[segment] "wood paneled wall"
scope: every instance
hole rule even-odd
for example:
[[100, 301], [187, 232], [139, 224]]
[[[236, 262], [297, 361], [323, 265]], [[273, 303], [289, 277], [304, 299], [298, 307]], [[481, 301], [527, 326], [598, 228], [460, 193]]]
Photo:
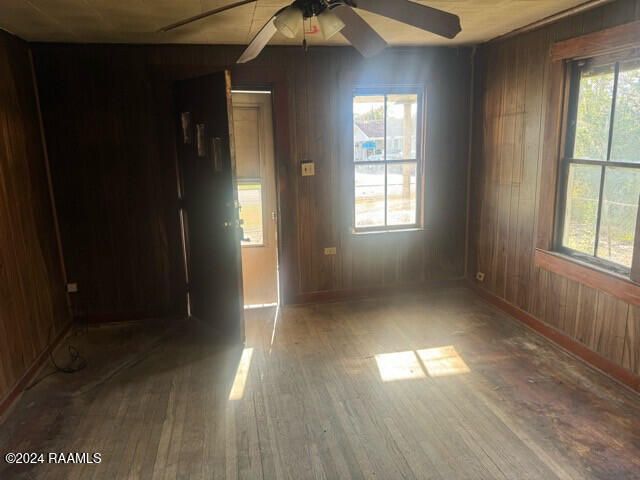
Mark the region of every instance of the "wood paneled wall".
[[68, 324], [69, 318], [64, 289], [64, 283], [54, 225], [28, 50], [26, 43], [0, 31], [0, 407], [16, 385], [43, 352]]
[[[232, 69], [232, 77], [258, 83], [277, 77], [275, 96], [286, 96], [284, 109], [275, 108], [275, 134], [288, 136], [276, 152], [281, 211], [281, 273], [284, 277], [284, 301], [289, 302], [309, 299], [317, 292], [345, 291], [459, 278], [464, 275], [466, 182], [470, 79], [470, 49], [396, 48], [366, 62], [352, 48], [311, 48], [306, 54], [301, 48], [269, 47], [254, 63]], [[83, 46], [42, 44], [34, 46], [37, 74], [69, 281], [77, 281], [80, 287], [75, 301], [87, 307], [92, 315], [116, 318], [183, 313], [184, 285], [178, 225], [170, 85], [174, 80], [214, 71], [233, 63], [242, 51], [239, 47], [197, 46]], [[425, 84], [427, 91], [426, 226], [425, 231], [357, 236], [350, 233], [351, 211], [350, 186], [351, 139], [347, 136], [352, 87], [356, 84], [384, 83]], [[316, 176], [301, 178], [300, 162], [306, 159], [316, 162]], [[336, 245], [338, 256], [324, 256], [323, 248]]]
[[640, 1], [622, 0], [566, 19], [541, 29], [484, 45], [477, 51], [472, 151], [472, 170], [468, 273], [471, 278], [479, 271], [486, 275], [480, 287], [558, 329], [618, 365], [640, 375], [640, 310], [606, 294], [537, 267], [534, 263], [535, 230], [540, 179], [545, 173], [541, 168], [542, 143], [545, 124], [545, 106], [550, 47], [554, 42], [640, 19]]

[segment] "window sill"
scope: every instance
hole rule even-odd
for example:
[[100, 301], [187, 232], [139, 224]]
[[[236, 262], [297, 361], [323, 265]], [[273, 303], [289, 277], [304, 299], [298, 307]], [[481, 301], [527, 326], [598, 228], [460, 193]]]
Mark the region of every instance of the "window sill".
[[409, 227], [411, 228], [398, 229], [376, 230], [372, 230], [358, 231], [351, 227], [351, 234], [355, 236], [363, 236], [384, 234], [403, 233], [424, 232], [426, 228], [420, 227]]
[[582, 262], [576, 259], [560, 253], [548, 251], [540, 249], [536, 249], [535, 256], [535, 264], [539, 267], [592, 288], [602, 291], [633, 305], [640, 306], [640, 285], [633, 282], [628, 278], [612, 272], [601, 269], [593, 265]]

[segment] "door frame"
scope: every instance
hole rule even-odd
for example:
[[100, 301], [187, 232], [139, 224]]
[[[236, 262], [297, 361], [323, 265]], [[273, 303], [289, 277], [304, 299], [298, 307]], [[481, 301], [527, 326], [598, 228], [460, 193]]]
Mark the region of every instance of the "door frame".
[[[297, 256], [297, 235], [295, 230], [297, 221], [297, 209], [295, 208], [297, 167], [291, 171], [290, 164], [289, 105], [289, 94], [286, 73], [276, 69], [238, 67], [231, 70], [232, 90], [265, 91], [271, 91], [275, 179], [276, 199], [276, 238], [279, 302], [281, 304], [291, 303], [296, 293], [299, 279]], [[285, 238], [284, 232], [288, 232], [293, 235]], [[262, 81], [255, 81], [258, 77]]]
[[[264, 183], [264, 175], [261, 179], [262, 193], [264, 193], [265, 188], [273, 188], [274, 211], [276, 216], [276, 221], [274, 235], [274, 245], [276, 256], [275, 262], [276, 274], [276, 304], [280, 304], [281, 295], [280, 288], [279, 259], [280, 255], [279, 246], [279, 224], [280, 217], [279, 210], [278, 187], [278, 181], [275, 152], [275, 144], [276, 138], [274, 124], [275, 118], [273, 102], [273, 93], [271, 87], [262, 87], [258, 88], [243, 86], [238, 88], [232, 84], [232, 100], [234, 96], [234, 92], [241, 94], [268, 94], [271, 108], [271, 142], [273, 151], [272, 156], [272, 162], [266, 167], [272, 170], [267, 176], [274, 182], [270, 187]], [[258, 245], [241, 245], [241, 256], [244, 256], [244, 249], [264, 248], [268, 244]], [[273, 221], [271, 213], [265, 216], [265, 211], [263, 207], [262, 216], [263, 225]], [[242, 183], [241, 179], [237, 178], [237, 183], [238, 187]], [[249, 306], [245, 297], [245, 310]], [[243, 276], [245, 266], [243, 261]], [[249, 179], [250, 183], [256, 179]], [[235, 108], [234, 104], [231, 108]]]

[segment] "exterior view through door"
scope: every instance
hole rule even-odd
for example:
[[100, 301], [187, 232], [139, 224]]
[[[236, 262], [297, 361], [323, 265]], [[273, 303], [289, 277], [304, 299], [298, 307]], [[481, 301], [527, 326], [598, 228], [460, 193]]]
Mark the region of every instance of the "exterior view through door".
[[277, 217], [272, 116], [272, 97], [269, 91], [234, 91], [232, 95], [233, 113], [237, 167], [237, 182], [240, 218], [243, 225], [242, 254], [244, 297], [244, 306], [270, 305], [278, 302], [277, 239]]

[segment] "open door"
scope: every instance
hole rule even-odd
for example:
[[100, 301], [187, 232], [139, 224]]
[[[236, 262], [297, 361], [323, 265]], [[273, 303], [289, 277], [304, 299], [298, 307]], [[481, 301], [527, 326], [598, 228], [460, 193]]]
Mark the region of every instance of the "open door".
[[244, 341], [243, 302], [240, 241], [243, 236], [238, 214], [238, 208], [231, 100], [231, 86], [229, 72], [225, 71], [175, 83], [173, 92], [175, 109], [177, 142], [177, 159], [180, 183], [181, 217], [190, 314], [209, 325], [221, 334], [223, 341]]

